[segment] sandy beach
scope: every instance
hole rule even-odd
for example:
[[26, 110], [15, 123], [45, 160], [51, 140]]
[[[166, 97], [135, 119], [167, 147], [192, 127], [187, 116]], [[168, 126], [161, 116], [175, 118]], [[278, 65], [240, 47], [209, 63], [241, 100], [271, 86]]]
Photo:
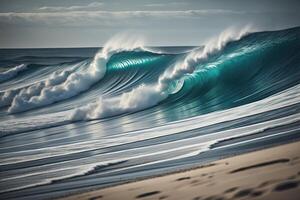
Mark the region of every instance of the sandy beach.
[[274, 200], [291, 199], [299, 199], [300, 193], [300, 142], [296, 142], [267, 149], [236, 156], [224, 159], [187, 171], [130, 183], [71, 196], [64, 198], [65, 200], [78, 199], [87, 199], [91, 200], [102, 199], [112, 200], [125, 199], [168, 199], [181, 200], [185, 199], [198, 200], [202, 199], [209, 200], [240, 199], [270, 199]]

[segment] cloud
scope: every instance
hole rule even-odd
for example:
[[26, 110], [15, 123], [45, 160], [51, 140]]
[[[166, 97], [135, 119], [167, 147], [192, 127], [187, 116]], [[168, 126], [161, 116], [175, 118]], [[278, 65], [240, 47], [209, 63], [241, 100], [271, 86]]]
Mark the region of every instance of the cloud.
[[88, 10], [93, 10], [100, 9], [103, 5], [103, 3], [101, 2], [92, 2], [92, 3], [85, 5], [77, 6], [61, 7], [50, 6], [40, 7], [38, 10], [40, 11], [53, 12], [67, 11], [71, 11]]
[[146, 7], [163, 7], [178, 6], [183, 6], [188, 5], [187, 2], [169, 2], [167, 3], [159, 3], [145, 4]]
[[79, 11], [57, 12], [45, 12], [17, 13], [13, 12], [9, 13], [0, 13], [0, 27], [8, 26], [15, 27], [58, 27], [63, 28], [72, 27], [76, 28], [87, 27], [100, 28], [104, 29], [108, 28], [119, 29], [125, 29], [138, 28], [142, 30], [141, 28], [156, 27], [162, 27], [170, 29], [177, 28], [180, 23], [180, 27], [195, 27], [195, 24], [204, 23], [210, 19], [231, 19], [232, 15], [239, 17], [244, 13], [239, 11], [223, 10], [187, 10], [183, 11]]
[[149, 7], [162, 7], [166, 5], [161, 3], [160, 3], [157, 3], [153, 4], [147, 4], [144, 6]]
[[121, 24], [122, 25], [130, 24], [141, 23], [145, 20], [171, 20], [175, 23], [174, 19], [196, 19], [206, 17], [214, 16], [235, 15], [240, 15], [245, 13], [240, 11], [225, 10], [216, 9], [212, 10], [196, 10], [174, 11], [77, 11], [59, 12], [17, 13], [13, 12], [9, 13], [0, 13], [0, 24], [17, 25], [42, 25], [65, 26], [82, 26], [99, 25], [112, 26]]

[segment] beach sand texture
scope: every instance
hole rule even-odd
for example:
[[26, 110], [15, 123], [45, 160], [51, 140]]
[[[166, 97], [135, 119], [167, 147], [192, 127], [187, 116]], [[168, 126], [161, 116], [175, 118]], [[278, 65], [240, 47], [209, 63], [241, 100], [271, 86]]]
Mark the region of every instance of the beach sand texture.
[[65, 200], [78, 199], [98, 200], [99, 199], [112, 200], [135, 199], [145, 199], [194, 200], [214, 200], [237, 199], [255, 199], [286, 200], [291, 199], [300, 200], [300, 142], [293, 143], [279, 146], [245, 154], [223, 159], [195, 169], [187, 171], [125, 184], [103, 189], [66, 197]]

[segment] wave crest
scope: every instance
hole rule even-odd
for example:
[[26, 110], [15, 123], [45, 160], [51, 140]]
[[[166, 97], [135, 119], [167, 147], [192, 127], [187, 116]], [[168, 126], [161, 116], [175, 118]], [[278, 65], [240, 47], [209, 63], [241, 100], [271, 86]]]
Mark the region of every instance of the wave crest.
[[195, 70], [196, 65], [200, 62], [206, 59], [211, 55], [219, 51], [224, 48], [224, 46], [230, 42], [239, 40], [244, 36], [250, 32], [250, 26], [246, 26], [244, 29], [238, 30], [234, 28], [230, 28], [224, 31], [217, 37], [210, 39], [206, 44], [203, 49], [197, 49], [189, 53], [182, 61], [178, 62], [172, 67], [165, 71], [159, 79], [158, 86], [161, 90], [167, 90], [171, 82], [178, 80], [183, 77], [187, 74], [192, 74]]

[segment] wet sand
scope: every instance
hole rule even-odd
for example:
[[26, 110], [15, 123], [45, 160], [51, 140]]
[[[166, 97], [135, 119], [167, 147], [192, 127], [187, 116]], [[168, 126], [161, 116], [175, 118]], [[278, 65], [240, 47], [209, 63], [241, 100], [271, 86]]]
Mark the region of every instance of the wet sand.
[[130, 183], [84, 193], [63, 198], [64, 200], [79, 199], [97, 200], [100, 199], [110, 200], [142, 199], [188, 200], [214, 200], [237, 199], [284, 200], [296, 200], [300, 199], [300, 141], [292, 143], [228, 158], [217, 161], [204, 166], [199, 166], [199, 168], [158, 177]]

